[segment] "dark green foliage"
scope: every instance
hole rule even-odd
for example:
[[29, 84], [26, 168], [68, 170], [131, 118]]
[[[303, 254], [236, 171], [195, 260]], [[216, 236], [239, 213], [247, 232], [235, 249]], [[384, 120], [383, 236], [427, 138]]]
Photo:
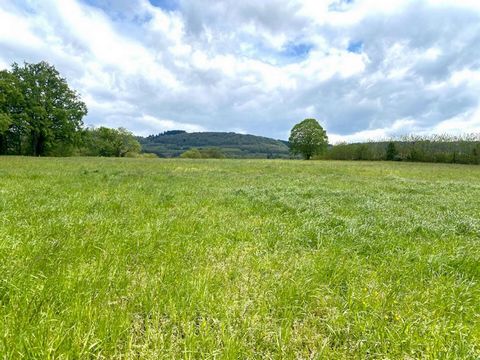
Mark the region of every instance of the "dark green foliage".
[[300, 155], [307, 160], [312, 158], [312, 156], [324, 153], [328, 145], [328, 139], [325, 131], [315, 119], [305, 119], [292, 128], [289, 140], [291, 153], [295, 155]]
[[161, 135], [177, 135], [186, 133], [186, 131], [182, 130], [169, 130], [171, 131], [166, 131]]
[[10, 126], [12, 122], [11, 118], [7, 114], [3, 113], [0, 113], [0, 154], [4, 154], [6, 151], [7, 142], [6, 141], [6, 133]]
[[1, 71], [0, 76], [0, 111], [2, 120], [0, 126], [0, 153], [18, 154], [38, 156], [43, 155], [68, 155], [79, 140], [80, 131], [83, 125], [82, 119], [87, 113], [87, 109], [77, 93], [69, 88], [65, 79], [61, 77], [57, 70], [46, 62], [35, 64], [25, 63], [22, 67], [14, 62], [11, 71]]
[[388, 142], [371, 142], [355, 144], [348, 144], [344, 143], [333, 146], [328, 151], [322, 158], [326, 159], [341, 160], [387, 160], [419, 162], [451, 163], [468, 164], [480, 164], [480, 135], [468, 135], [459, 137], [442, 135], [444, 136], [429, 136], [425, 137], [415, 136], [404, 137], [398, 140]]
[[473, 147], [471, 156], [472, 160], [475, 164], [480, 164], [480, 142], [476, 144], [477, 145]]
[[24, 124], [24, 115], [23, 111], [24, 99], [20, 91], [18, 80], [13, 74], [7, 71], [0, 71], [0, 154], [5, 154], [9, 152], [9, 150], [19, 150], [20, 146], [21, 134], [20, 130]]
[[84, 147], [81, 151], [82, 155], [92, 156], [115, 157], [124, 157], [139, 153], [141, 149], [141, 145], [132, 133], [123, 128], [115, 129], [100, 127], [99, 128], [87, 129], [83, 132], [83, 141]]
[[395, 143], [393, 142], [389, 142], [387, 146], [386, 153], [386, 160], [391, 161], [395, 160], [395, 159], [398, 154], [397, 149], [396, 151]]
[[180, 155], [181, 158], [200, 159], [207, 159], [211, 158], [220, 159], [226, 158], [225, 154], [220, 150], [222, 149], [214, 148], [209, 148], [199, 149], [193, 148], [186, 151]]
[[369, 144], [365, 144], [361, 143], [355, 144], [340, 143], [340, 144], [330, 147], [327, 152], [316, 158], [328, 159], [341, 160], [382, 160], [385, 156], [384, 151], [380, 154]]
[[200, 149], [217, 148], [228, 158], [289, 158], [289, 149], [287, 143], [282, 141], [258, 136], [233, 133], [215, 132], [207, 132], [187, 133], [180, 130], [173, 130], [161, 134], [149, 136], [145, 138], [138, 138], [142, 146], [142, 151], [154, 153], [162, 157], [176, 157], [193, 148]]
[[8, 115], [4, 113], [0, 113], [0, 133], [3, 133], [7, 131], [10, 126], [12, 121], [9, 115]]

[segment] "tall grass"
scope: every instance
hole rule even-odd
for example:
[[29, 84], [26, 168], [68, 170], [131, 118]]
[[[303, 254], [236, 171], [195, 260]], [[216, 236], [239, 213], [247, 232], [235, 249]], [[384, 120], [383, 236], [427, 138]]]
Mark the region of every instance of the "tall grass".
[[[416, 136], [412, 135], [386, 141], [347, 144], [343, 143], [335, 145], [329, 149], [327, 153], [321, 158], [336, 160], [390, 160], [420, 162], [447, 163], [472, 164], [480, 164], [480, 133], [461, 136], [435, 135], [431, 136]], [[388, 158], [387, 149], [390, 144], [395, 150], [395, 156], [391, 159]]]
[[0, 359], [299, 359], [478, 359], [480, 355], [480, 168], [451, 165], [374, 162], [151, 159], [73, 158], [0, 158]]

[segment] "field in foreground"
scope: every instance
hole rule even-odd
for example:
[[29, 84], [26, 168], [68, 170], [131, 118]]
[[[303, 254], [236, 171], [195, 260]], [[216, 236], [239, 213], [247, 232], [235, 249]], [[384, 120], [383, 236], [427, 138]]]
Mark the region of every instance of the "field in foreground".
[[3, 358], [328, 358], [479, 358], [480, 352], [480, 167], [467, 166], [391, 163], [218, 160], [97, 159], [37, 159], [0, 157], [0, 353]]

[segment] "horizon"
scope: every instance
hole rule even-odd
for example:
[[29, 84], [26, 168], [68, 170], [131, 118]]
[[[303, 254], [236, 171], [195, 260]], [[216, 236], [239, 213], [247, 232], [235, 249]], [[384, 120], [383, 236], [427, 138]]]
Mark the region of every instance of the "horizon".
[[88, 126], [125, 127], [140, 137], [175, 129], [184, 129], [189, 132], [233, 132], [286, 140], [293, 125], [305, 118], [316, 118], [326, 130], [331, 143], [376, 140], [411, 134], [421, 135], [442, 134], [456, 135], [480, 132], [480, 47], [480, 3], [471, 0], [457, 1], [410, 0], [385, 2], [370, 0], [289, 1], [271, 0], [260, 3], [249, 0], [238, 4], [230, 0], [216, 2], [213, 7], [208, 1], [168, 0], [113, 1], [109, 0], [48, 0], [40, 2], [0, 0], [0, 69], [8, 69], [11, 63], [46, 61], [55, 66], [71, 87], [78, 90], [90, 110], [83, 122]]

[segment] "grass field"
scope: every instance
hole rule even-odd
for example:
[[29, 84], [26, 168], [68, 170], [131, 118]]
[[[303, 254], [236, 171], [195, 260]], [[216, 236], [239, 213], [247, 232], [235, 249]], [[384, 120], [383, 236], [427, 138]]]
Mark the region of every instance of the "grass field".
[[479, 359], [480, 350], [480, 167], [404, 163], [241, 160], [63, 159], [5, 157], [0, 160], [0, 358], [76, 359], [81, 358], [172, 358], [241, 358], [278, 359], [301, 358]]

